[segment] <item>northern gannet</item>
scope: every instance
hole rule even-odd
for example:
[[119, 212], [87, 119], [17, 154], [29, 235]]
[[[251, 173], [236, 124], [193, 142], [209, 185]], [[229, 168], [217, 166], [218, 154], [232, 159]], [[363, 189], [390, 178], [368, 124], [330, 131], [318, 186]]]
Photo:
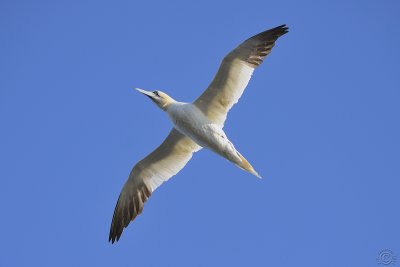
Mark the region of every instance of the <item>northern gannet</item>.
[[277, 39], [288, 32], [288, 28], [285, 24], [253, 36], [245, 41], [225, 56], [216, 75], [211, 83], [201, 96], [192, 103], [186, 103], [177, 101], [162, 91], [148, 91], [136, 89], [148, 97], [169, 116], [174, 126], [167, 137], [159, 147], [135, 165], [122, 189], [114, 211], [108, 240], [113, 243], [119, 240], [124, 228], [142, 212], [144, 204], [154, 190], [181, 170], [191, 158], [193, 153], [204, 147], [209, 149], [225, 158], [241, 168], [260, 178], [261, 177], [250, 164], [236, 149], [225, 133], [223, 129], [227, 114], [233, 105], [237, 103], [249, 81], [255, 68], [261, 64], [266, 56], [270, 53]]

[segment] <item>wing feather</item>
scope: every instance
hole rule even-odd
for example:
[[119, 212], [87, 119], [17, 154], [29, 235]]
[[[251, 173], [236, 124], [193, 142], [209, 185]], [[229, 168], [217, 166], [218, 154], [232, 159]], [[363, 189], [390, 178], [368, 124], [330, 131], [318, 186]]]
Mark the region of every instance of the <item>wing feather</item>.
[[254, 69], [260, 65], [268, 54], [270, 53], [278, 38], [288, 32], [288, 28], [285, 24], [275, 28], [265, 31], [250, 38], [245, 41], [240, 45], [225, 56], [216, 75], [210, 85], [194, 103], [210, 120], [219, 125], [223, 126], [228, 112], [232, 107], [238, 101], [252, 76]]
[[144, 204], [156, 188], [176, 174], [184, 167], [191, 158], [193, 153], [202, 148], [189, 138], [183, 135], [174, 128], [160, 146], [146, 157], [137, 163], [132, 170], [119, 196], [114, 212], [110, 229], [109, 240], [113, 243], [119, 240], [124, 228], [142, 212]]

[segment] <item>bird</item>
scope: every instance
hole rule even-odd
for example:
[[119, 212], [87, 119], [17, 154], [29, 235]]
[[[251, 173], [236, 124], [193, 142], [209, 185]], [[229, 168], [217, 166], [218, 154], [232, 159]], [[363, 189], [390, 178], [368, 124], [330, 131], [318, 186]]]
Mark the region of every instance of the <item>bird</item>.
[[144, 204], [155, 190], [162, 184], [178, 173], [187, 163], [191, 158], [193, 154], [203, 148], [208, 149], [218, 154], [242, 169], [260, 178], [261, 177], [252, 166], [235, 147], [229, 139], [223, 129], [228, 112], [238, 101], [248, 84], [254, 71], [270, 53], [277, 39], [288, 32], [288, 28], [285, 24], [262, 32], [244, 41], [224, 57], [214, 78], [206, 90], [192, 104], [178, 101], [161, 91], [148, 91], [137, 88], [135, 89], [146, 96], [168, 115], [173, 124], [173, 127], [164, 141], [152, 152], [136, 164], [131, 171], [121, 191], [114, 210], [109, 235], [109, 240], [112, 244], [120, 239], [123, 231], [143, 210]]

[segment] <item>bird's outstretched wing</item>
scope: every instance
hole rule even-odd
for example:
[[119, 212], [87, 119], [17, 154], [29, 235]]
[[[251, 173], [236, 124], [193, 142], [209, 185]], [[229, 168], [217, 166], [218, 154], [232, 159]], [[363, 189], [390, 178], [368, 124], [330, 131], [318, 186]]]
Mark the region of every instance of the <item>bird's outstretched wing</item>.
[[153, 191], [164, 182], [179, 172], [191, 158], [193, 153], [202, 148], [189, 138], [180, 133], [174, 128], [160, 146], [150, 154], [135, 165], [130, 174], [120, 194], [115, 208], [110, 230], [109, 239], [112, 243], [119, 240], [124, 228], [142, 212], [145, 201], [149, 198]]
[[255, 68], [261, 64], [266, 56], [270, 53], [277, 39], [281, 36], [288, 32], [288, 28], [285, 24], [263, 32], [248, 39], [225, 56], [216, 75], [210, 85], [198, 99], [194, 103], [211, 121], [219, 125], [223, 126], [228, 112], [235, 103], [237, 103], [249, 81]]

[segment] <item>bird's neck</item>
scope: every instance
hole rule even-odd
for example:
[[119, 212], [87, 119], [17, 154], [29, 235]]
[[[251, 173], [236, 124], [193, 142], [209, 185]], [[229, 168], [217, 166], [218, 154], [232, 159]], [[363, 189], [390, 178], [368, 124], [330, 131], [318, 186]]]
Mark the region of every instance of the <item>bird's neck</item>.
[[165, 96], [167, 97], [164, 97], [164, 101], [159, 106], [162, 110], [167, 111], [168, 108], [172, 105], [182, 103], [177, 101], [176, 100], [169, 96]]

